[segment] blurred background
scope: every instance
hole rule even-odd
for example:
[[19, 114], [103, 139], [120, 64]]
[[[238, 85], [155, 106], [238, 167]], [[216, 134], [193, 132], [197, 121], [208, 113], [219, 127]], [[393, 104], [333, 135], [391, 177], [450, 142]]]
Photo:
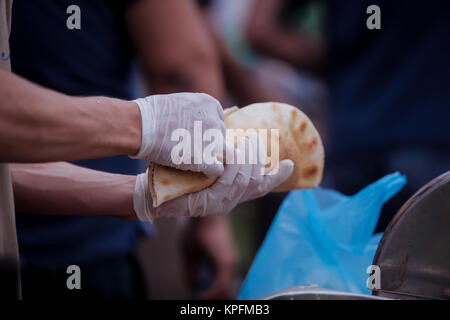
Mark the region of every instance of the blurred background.
[[[72, 95], [105, 95], [128, 99], [147, 95], [184, 91], [206, 92], [220, 100], [225, 108], [236, 105], [242, 107], [255, 102], [276, 101], [288, 103], [299, 108], [311, 118], [323, 139], [326, 155], [324, 185], [350, 195], [389, 172], [400, 171], [408, 177], [408, 186], [384, 207], [376, 232], [383, 231], [396, 211], [420, 187], [450, 167], [450, 61], [450, 1], [430, 0], [425, 5], [408, 1], [378, 1], [350, 0], [345, 2], [329, 0], [188, 0], [80, 1], [14, 0], [12, 32], [10, 42], [13, 71], [33, 81]], [[274, 194], [240, 205], [229, 216], [180, 221], [161, 219], [153, 225], [110, 218], [45, 217], [18, 213], [17, 222], [19, 243], [22, 256], [23, 298], [64, 295], [58, 284], [69, 264], [80, 264], [86, 275], [83, 294], [103, 298], [113, 297], [166, 299], [199, 298], [234, 298], [285, 194]], [[76, 163], [89, 168], [127, 174], [143, 173], [147, 164], [123, 156]], [[66, 8], [73, 3], [81, 8], [81, 30], [66, 29]], [[368, 7], [374, 4], [380, 8], [380, 29], [368, 29]]]

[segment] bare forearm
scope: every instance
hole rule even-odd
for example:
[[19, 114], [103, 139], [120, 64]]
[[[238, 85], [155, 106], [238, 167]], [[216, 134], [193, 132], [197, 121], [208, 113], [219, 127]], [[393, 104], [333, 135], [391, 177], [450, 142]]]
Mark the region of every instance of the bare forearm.
[[282, 7], [282, 1], [274, 0], [260, 0], [255, 2], [248, 23], [246, 33], [253, 47], [264, 54], [283, 60], [301, 69], [313, 72], [321, 72], [324, 56], [324, 48], [322, 40], [317, 36], [307, 32], [303, 32], [298, 30], [281, 24], [278, 14]]
[[0, 162], [39, 162], [86, 159], [121, 154], [134, 154], [139, 150], [141, 135], [141, 123], [139, 110], [136, 103], [103, 97], [71, 97], [38, 86], [10, 73], [0, 71]]
[[266, 35], [257, 36], [253, 38], [252, 44], [261, 52], [287, 62], [298, 68], [308, 71], [321, 73], [324, 57], [324, 49], [321, 40], [315, 36], [304, 33], [305, 32], [290, 30], [281, 30], [275, 30], [271, 33]]
[[127, 20], [130, 31], [140, 57], [145, 74], [150, 83], [154, 93], [168, 93], [186, 91], [207, 93], [222, 101], [224, 95], [224, 89], [219, 58], [213, 44], [200, 11], [193, 0], [178, 1], [174, 0], [159, 1], [155, 0], [141, 0], [132, 5], [127, 12]]
[[205, 61], [192, 61], [186, 65], [183, 69], [176, 69], [168, 70], [168, 72], [152, 73], [147, 75], [147, 79], [151, 86], [151, 91], [160, 94], [168, 94], [176, 92], [201, 92], [206, 93], [214, 97], [220, 101], [223, 101], [224, 97], [224, 85], [221, 79], [218, 78], [216, 72], [211, 70], [209, 63]]
[[44, 214], [63, 215], [81, 215], [112, 216], [130, 219], [136, 218], [133, 208], [133, 193], [136, 177], [102, 172], [88, 169], [62, 162], [57, 163], [35, 164], [11, 164], [16, 210], [23, 212]]
[[225, 48], [222, 48], [221, 53], [225, 79], [227, 88], [229, 90], [238, 106], [244, 106], [258, 102], [269, 101], [288, 102], [283, 96], [278, 94], [274, 89], [264, 84], [253, 74], [251, 70], [248, 70], [237, 62], [233, 58], [226, 50]]

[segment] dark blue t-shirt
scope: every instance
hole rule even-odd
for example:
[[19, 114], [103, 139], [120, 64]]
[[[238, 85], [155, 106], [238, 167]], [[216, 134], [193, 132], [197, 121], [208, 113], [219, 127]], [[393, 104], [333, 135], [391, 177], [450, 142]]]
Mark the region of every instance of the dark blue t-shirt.
[[[373, 155], [372, 159], [381, 158], [380, 153], [390, 152], [399, 148], [423, 148], [435, 153], [448, 151], [450, 142], [450, 0], [413, 1], [398, 0], [326, 0], [329, 65], [328, 74], [329, 78], [332, 127], [327, 152], [331, 157], [345, 162], [361, 154]], [[366, 21], [369, 16], [366, 12], [368, 5], [379, 5], [381, 12], [381, 30], [369, 30], [366, 26]]]
[[[133, 52], [124, 23], [124, 13], [127, 1], [86, 0], [81, 1], [15, 0], [13, 5], [12, 32], [10, 38], [11, 59], [13, 72], [41, 85], [72, 95], [80, 96], [101, 95], [127, 99], [135, 98], [133, 83]], [[107, 217], [73, 217], [34, 215], [19, 213], [17, 217], [18, 237], [22, 261], [27, 264], [44, 267], [56, 267], [76, 263], [85, 263], [108, 256], [127, 253], [135, 249], [138, 238], [144, 229], [142, 223]], [[140, 161], [130, 159], [124, 155], [109, 158], [75, 162], [85, 167], [115, 173], [136, 174], [145, 171], [145, 164]], [[69, 5], [78, 5], [81, 13], [81, 30], [69, 30], [66, 25], [66, 21], [69, 16], [66, 12]]]

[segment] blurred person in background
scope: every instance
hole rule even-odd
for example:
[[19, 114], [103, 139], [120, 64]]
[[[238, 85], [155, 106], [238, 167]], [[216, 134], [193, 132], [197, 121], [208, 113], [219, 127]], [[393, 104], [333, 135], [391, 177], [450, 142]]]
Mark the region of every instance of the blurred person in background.
[[[274, 1], [273, 12], [279, 11], [275, 16], [267, 15], [268, 5], [257, 0], [238, 1], [234, 0], [197, 0], [202, 9], [219, 56], [225, 81], [228, 104], [243, 107], [256, 102], [276, 101], [290, 104], [298, 107], [312, 119], [323, 137], [326, 133], [327, 91], [322, 79], [317, 73], [311, 73], [310, 69], [317, 71], [322, 67], [320, 63], [323, 55], [322, 23], [323, 15], [322, 6], [316, 2], [290, 1]], [[314, 48], [304, 62], [298, 61], [311, 68], [297, 68], [286, 62], [283, 56], [276, 56], [251, 47], [245, 32], [249, 24], [248, 20], [256, 20], [257, 26], [249, 25], [265, 36], [269, 35], [268, 28], [261, 22], [268, 18], [275, 20], [270, 25], [281, 25], [301, 33], [309, 47]], [[250, 246], [252, 251], [256, 251], [264, 238], [267, 230], [282, 201], [288, 193], [271, 193], [265, 197], [254, 201], [253, 205], [247, 205], [247, 214], [235, 216], [235, 227], [240, 230], [240, 225], [247, 224], [246, 217], [251, 221], [243, 230], [244, 235], [237, 235], [241, 240], [240, 246]], [[271, 39], [273, 46], [290, 46], [291, 38], [286, 37]], [[263, 12], [258, 9], [260, 5], [265, 7]], [[249, 262], [251, 258], [242, 257]], [[256, 252], [247, 252], [251, 256]], [[247, 266], [242, 266], [246, 273]], [[245, 245], [241, 242], [250, 242]]]
[[[288, 62], [299, 69], [325, 74], [330, 92], [330, 131], [326, 140], [326, 184], [348, 194], [352, 194], [371, 182], [388, 173], [398, 170], [405, 174], [409, 181], [406, 187], [384, 207], [376, 231], [384, 230], [394, 214], [407, 199], [424, 184], [440, 174], [450, 169], [450, 131], [449, 127], [450, 111], [450, 41], [450, 2], [446, 0], [434, 0], [426, 2], [376, 0], [372, 1], [358, 0], [345, 1], [327, 0], [320, 1], [326, 10], [325, 43], [316, 40], [284, 23], [280, 17], [284, 6], [289, 6], [291, 14], [301, 14], [309, 1], [256, 0], [249, 22], [247, 33], [254, 48], [263, 53]], [[372, 14], [366, 12], [370, 5], [379, 5], [381, 16], [381, 29], [369, 29], [365, 23]]]
[[[153, 93], [168, 93], [182, 91], [206, 92], [221, 100], [224, 96], [222, 77], [214, 49], [199, 17], [199, 13], [192, 1], [170, 1], [141, 0], [120, 2], [99, 0], [91, 1], [36, 1], [14, 0], [12, 33], [10, 37], [12, 68], [15, 73], [44, 86], [72, 95], [84, 96], [93, 95], [103, 95], [125, 99], [133, 99], [136, 95], [136, 81], [133, 70], [133, 60], [138, 58], [145, 80], [149, 82]], [[83, 295], [89, 297], [112, 298], [146, 298], [143, 274], [135, 255], [140, 238], [152, 232], [146, 224], [105, 217], [74, 217], [38, 216], [25, 213], [17, 213], [18, 239], [21, 253], [23, 294], [24, 298], [41, 297], [62, 297], [64, 289], [58, 283], [67, 277], [66, 271], [67, 265], [78, 264], [83, 272]], [[192, 236], [191, 241], [196, 249], [213, 268], [214, 276], [211, 286], [199, 297], [208, 298], [231, 298], [235, 258], [229, 223], [226, 217], [212, 217], [189, 223], [187, 230]], [[126, 157], [117, 157], [75, 162], [84, 167], [115, 173], [134, 174], [142, 172], [146, 164]], [[70, 30], [66, 27], [67, 7], [75, 4], [81, 8], [81, 29]]]
[[271, 101], [288, 102], [288, 99], [273, 88], [269, 86], [258, 78], [254, 71], [248, 68], [231, 54], [226, 42], [221, 33], [220, 28], [215, 21], [214, 10], [219, 1], [212, 0], [196, 0], [202, 10], [202, 14], [209, 32], [214, 42], [215, 48], [218, 55], [222, 72], [223, 72], [227, 98], [230, 104], [242, 107], [257, 102]]
[[[232, 103], [242, 107], [255, 102], [272, 101], [277, 101], [300, 106], [309, 110], [308, 114], [319, 109], [317, 100], [319, 95], [323, 96], [323, 92], [319, 93], [320, 89], [317, 83], [319, 79], [311, 77], [286, 63], [278, 59], [254, 51], [246, 40], [243, 28], [246, 24], [248, 8], [255, 2], [250, 0], [243, 1], [197, 0], [201, 7], [218, 51], [225, 80], [227, 92], [231, 99]], [[288, 14], [292, 11], [289, 6], [283, 7], [283, 13], [288, 17], [285, 22], [283, 16], [278, 17], [286, 24], [293, 24], [297, 28], [303, 31], [314, 39], [321, 39], [321, 24], [322, 14], [321, 7], [313, 4], [307, 8], [307, 12], [298, 17], [292, 17]], [[232, 14], [237, 11], [242, 12], [239, 18]], [[302, 81], [301, 88], [293, 87]]]

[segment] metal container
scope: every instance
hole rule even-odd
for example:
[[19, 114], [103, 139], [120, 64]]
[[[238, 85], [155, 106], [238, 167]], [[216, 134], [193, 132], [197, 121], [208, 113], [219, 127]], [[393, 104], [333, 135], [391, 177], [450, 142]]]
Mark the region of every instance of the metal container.
[[405, 203], [393, 219], [386, 230], [377, 250], [373, 264], [380, 266], [380, 279], [381, 285], [380, 289], [374, 291], [375, 296], [405, 299], [450, 299], [450, 172], [447, 172], [427, 184]]
[[261, 299], [265, 300], [391, 300], [387, 298], [370, 295], [360, 294], [345, 292], [313, 287], [298, 286], [291, 288], [277, 292]]

